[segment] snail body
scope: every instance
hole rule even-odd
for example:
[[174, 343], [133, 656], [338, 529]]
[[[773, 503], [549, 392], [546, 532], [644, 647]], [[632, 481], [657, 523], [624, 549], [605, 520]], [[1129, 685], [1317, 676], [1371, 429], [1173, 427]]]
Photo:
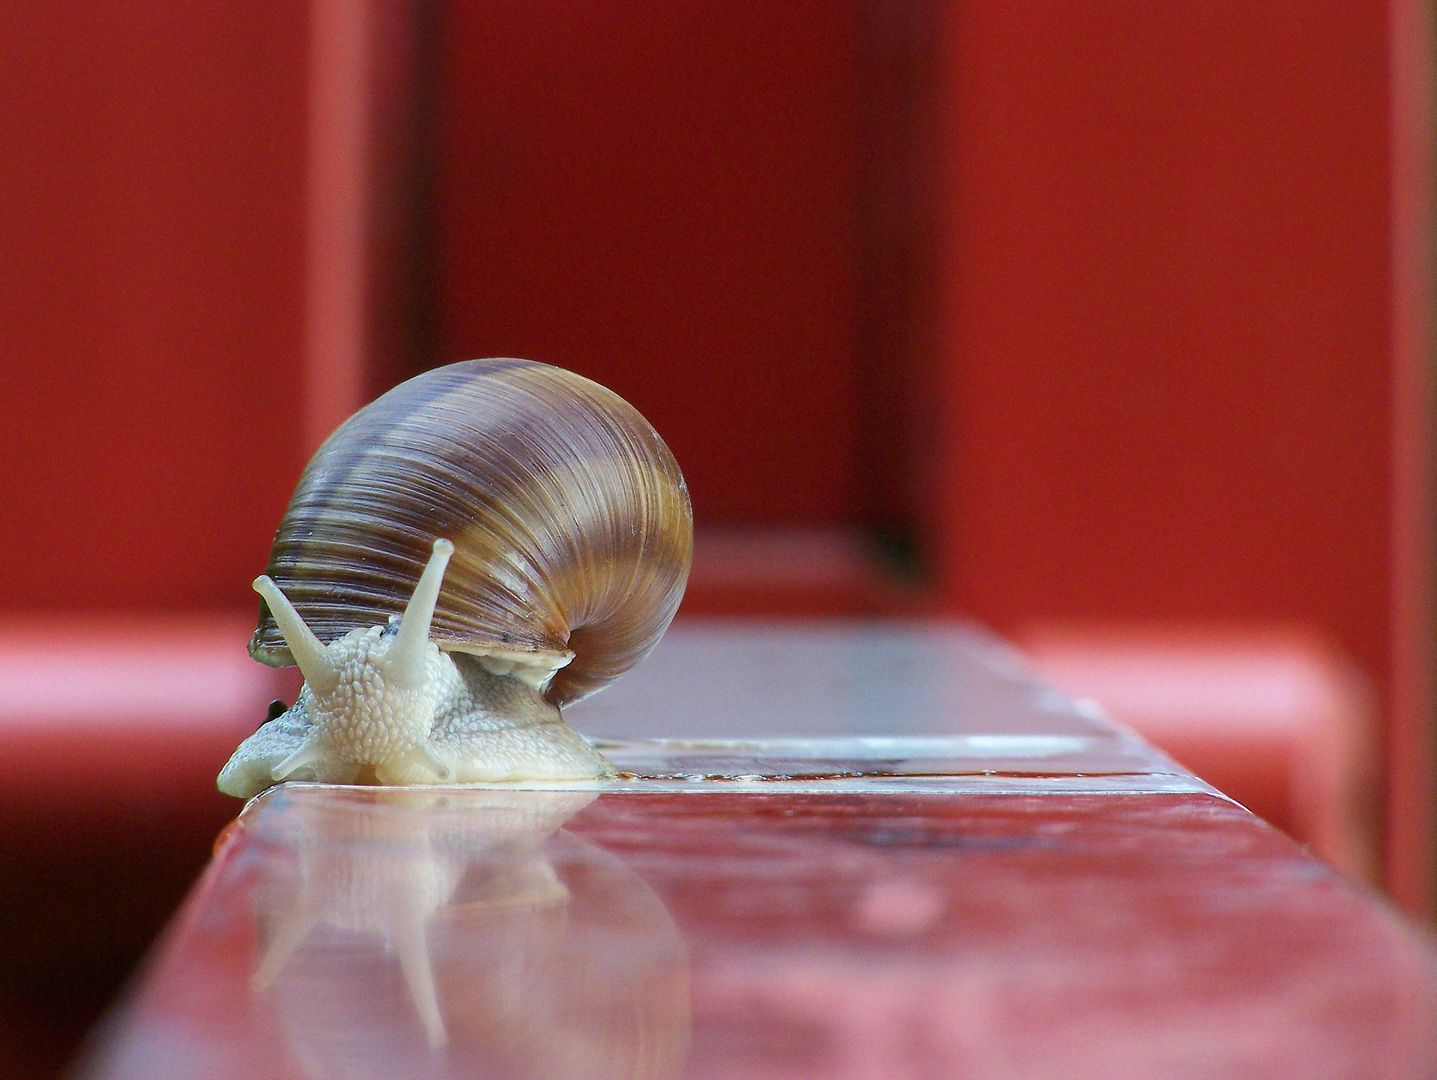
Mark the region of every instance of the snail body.
[[283, 779], [402, 784], [587, 778], [609, 771], [602, 757], [562, 720], [562, 707], [601, 688], [648, 654], [671, 620], [682, 596], [692, 550], [692, 518], [686, 487], [671, 453], [640, 414], [610, 390], [564, 370], [522, 360], [496, 359], [453, 364], [411, 379], [354, 415], [327, 440], [306, 468], [276, 536], [267, 573], [254, 583], [264, 602], [250, 654], [277, 667], [297, 662], [307, 682], [294, 706], [243, 742], [219, 776], [220, 790], [245, 798]]

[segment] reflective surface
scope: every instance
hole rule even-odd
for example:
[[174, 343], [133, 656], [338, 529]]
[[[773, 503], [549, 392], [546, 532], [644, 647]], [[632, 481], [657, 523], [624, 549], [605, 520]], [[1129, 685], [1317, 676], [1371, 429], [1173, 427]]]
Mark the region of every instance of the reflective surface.
[[1019, 654], [987, 633], [963, 625], [885, 622], [690, 620], [674, 624], [648, 659], [604, 691], [565, 710], [565, 718], [588, 736], [625, 739], [755, 739], [863, 736], [1062, 735], [1115, 738], [1119, 735], [1092, 702], [1074, 702], [1036, 679]]
[[392, 791], [287, 785], [259, 799], [223, 840], [215, 864], [135, 993], [96, 1043], [88, 1074], [118, 1077], [579, 1077], [798, 1077], [1427, 1076], [1434, 1067], [1434, 966], [1427, 943], [1392, 914], [1233, 804], [1208, 794], [876, 795]]
[[790, 791], [891, 790], [976, 791], [1209, 791], [1213, 790], [1135, 735], [1115, 724], [1093, 702], [1073, 701], [1037, 680], [1016, 652], [988, 634], [965, 626], [912, 624], [777, 623], [696, 620], [674, 626], [647, 661], [605, 692], [565, 710], [565, 717], [629, 775], [617, 787], [630, 790], [689, 789], [693, 782], [717, 781], [744, 790], [764, 790], [764, 779], [783, 779]]
[[687, 963], [681, 940], [663, 904], [622, 862], [559, 826], [592, 797], [562, 793], [510, 793], [314, 790], [278, 793], [253, 820], [252, 852], [283, 853], [278, 874], [239, 855], [235, 873], [258, 871], [253, 894], [259, 945], [250, 984], [295, 1060], [316, 1076], [473, 1075], [476, 1070], [559, 1077], [659, 1075], [681, 1060], [688, 1033]]
[[[1437, 1074], [1437, 958], [1429, 938], [1256, 818], [1085, 708], [1060, 704], [1017, 667], [1004, 672], [984, 638], [950, 635], [948, 719], [920, 708], [927, 689], [901, 668], [872, 729], [822, 740], [772, 701], [731, 695], [732, 728], [705, 739], [676, 722], [676, 739], [642, 740], [643, 704], [614, 717], [605, 751], [629, 774], [614, 782], [559, 787], [385, 789], [286, 784], [257, 798], [218, 842], [214, 862], [130, 992], [93, 1040], [78, 1074], [96, 1077], [751, 1077], [755, 1078], [1416, 1077]], [[832, 678], [811, 693], [843, 732], [853, 684]], [[715, 732], [700, 677], [688, 699], [676, 683], [666, 706]]]

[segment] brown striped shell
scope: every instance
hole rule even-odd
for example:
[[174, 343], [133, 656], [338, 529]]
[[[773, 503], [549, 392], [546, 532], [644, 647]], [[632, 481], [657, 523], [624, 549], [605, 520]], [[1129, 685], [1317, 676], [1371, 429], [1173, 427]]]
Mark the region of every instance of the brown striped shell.
[[[674, 457], [648, 422], [622, 398], [591, 380], [552, 366], [516, 359], [481, 359], [431, 370], [396, 387], [351, 417], [323, 444], [305, 470], [276, 535], [267, 571], [324, 643], [402, 613], [438, 537], [455, 543], [429, 635], [442, 649], [551, 668], [573, 659], [555, 673], [544, 696], [559, 707], [594, 692], [637, 663], [658, 642], [682, 599], [692, 554], [692, 515], [687, 489]], [[275, 667], [294, 663], [268, 608], [262, 605], [250, 655]]]

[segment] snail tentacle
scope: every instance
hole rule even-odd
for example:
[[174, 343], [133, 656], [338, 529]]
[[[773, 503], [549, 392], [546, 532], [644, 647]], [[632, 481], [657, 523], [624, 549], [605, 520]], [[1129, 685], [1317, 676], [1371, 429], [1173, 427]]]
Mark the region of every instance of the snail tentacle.
[[420, 686], [424, 680], [430, 627], [446, 567], [454, 551], [454, 544], [445, 538], [434, 541], [433, 551], [398, 625], [398, 632], [380, 662], [389, 681], [398, 686], [413, 688]]
[[312, 690], [321, 694], [331, 694], [339, 680], [339, 672], [323, 644], [311, 630], [275, 582], [267, 575], [262, 575], [253, 582], [253, 588], [265, 600], [296, 662]]
[[271, 776], [277, 782], [281, 782], [289, 777], [299, 769], [310, 766], [320, 761], [323, 756], [322, 752], [312, 744], [305, 744], [271, 769]]
[[395, 777], [413, 775], [413, 767], [417, 765], [420, 769], [428, 772], [433, 777], [424, 777], [425, 781], [436, 780], [441, 783], [449, 781], [454, 774], [450, 765], [438, 756], [433, 747], [424, 743], [420, 743], [414, 747], [408, 755], [402, 756], [391, 762], [387, 762], [377, 765], [375, 769], [376, 777], [381, 783], [396, 783]]

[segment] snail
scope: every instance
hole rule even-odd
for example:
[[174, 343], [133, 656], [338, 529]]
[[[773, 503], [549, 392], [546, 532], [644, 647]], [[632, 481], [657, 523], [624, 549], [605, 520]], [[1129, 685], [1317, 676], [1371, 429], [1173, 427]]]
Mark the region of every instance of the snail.
[[562, 719], [561, 708], [602, 688], [648, 654], [668, 627], [682, 597], [692, 553], [692, 512], [682, 473], [665, 443], [635, 408], [599, 384], [554, 366], [508, 358], [475, 360], [434, 369], [401, 384], [352, 416], [325, 441], [306, 468], [278, 529], [267, 570], [253, 585], [263, 600], [250, 655], [273, 666], [299, 665], [306, 682], [294, 705], [243, 742], [218, 777], [219, 790], [245, 799], [288, 778], [335, 783], [424, 784], [588, 779], [612, 772], [604, 758]]

